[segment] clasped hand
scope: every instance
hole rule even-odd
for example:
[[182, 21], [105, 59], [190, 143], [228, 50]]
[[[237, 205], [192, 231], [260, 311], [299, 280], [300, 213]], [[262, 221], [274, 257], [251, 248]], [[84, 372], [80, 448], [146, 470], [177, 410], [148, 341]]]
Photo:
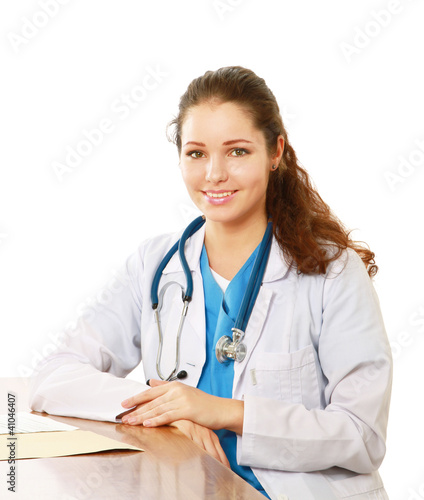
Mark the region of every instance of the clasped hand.
[[128, 413], [122, 418], [122, 422], [134, 425], [143, 425], [147, 427], [154, 427], [169, 424], [179, 420], [188, 420], [192, 422], [214, 430], [226, 428], [240, 434], [242, 433], [244, 405], [242, 401], [217, 397], [177, 381], [169, 382], [150, 379], [151, 388], [136, 395], [122, 402], [122, 406], [129, 409], [135, 407], [132, 411]]

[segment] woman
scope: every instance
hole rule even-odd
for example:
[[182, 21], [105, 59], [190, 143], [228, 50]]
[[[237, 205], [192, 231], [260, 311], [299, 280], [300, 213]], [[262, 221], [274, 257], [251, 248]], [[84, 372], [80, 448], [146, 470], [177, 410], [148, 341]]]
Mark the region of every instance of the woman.
[[[126, 262], [125, 285], [104, 304], [99, 303], [90, 318], [80, 318], [77, 330], [59, 351], [44, 361], [32, 386], [31, 408], [51, 413], [113, 421], [124, 409], [123, 423], [148, 426], [174, 425], [272, 500], [284, 494], [291, 499], [388, 499], [377, 470], [385, 454], [385, 439], [391, 388], [392, 360], [378, 301], [370, 278], [377, 272], [373, 252], [355, 243], [312, 186], [307, 173], [299, 165], [284, 128], [275, 98], [264, 82], [248, 69], [237, 66], [207, 72], [192, 82], [181, 99], [178, 116], [172, 121], [183, 179], [192, 200], [204, 215], [205, 223], [186, 242], [185, 253], [195, 289], [182, 330], [179, 363], [175, 366], [175, 337], [181, 311], [181, 287], [186, 288], [186, 279], [177, 254], [164, 267], [160, 280], [160, 322], [163, 332], [163, 348], [157, 363], [159, 343], [156, 317], [150, 300], [152, 284], [160, 262], [182, 234], [163, 235], [144, 242]], [[220, 337], [231, 334], [258, 254], [262, 254], [270, 229], [273, 234], [264, 263], [265, 268], [242, 342], [239, 359], [217, 358], [215, 350]], [[151, 388], [123, 378], [140, 362], [142, 352], [146, 379], [150, 379]], [[186, 377], [181, 381], [163, 381], [178, 372]], [[91, 384], [96, 388], [95, 395], [85, 389]]]

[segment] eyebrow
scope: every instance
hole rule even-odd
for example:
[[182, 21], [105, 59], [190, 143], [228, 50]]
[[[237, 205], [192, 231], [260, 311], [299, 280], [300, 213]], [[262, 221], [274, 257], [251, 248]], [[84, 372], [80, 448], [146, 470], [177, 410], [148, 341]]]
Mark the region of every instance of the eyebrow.
[[[251, 143], [253, 142], [243, 139], [233, 139], [235, 140], [224, 141], [222, 145], [224, 146], [231, 145], [231, 144], [243, 142], [247, 143]], [[204, 143], [200, 142], [192, 141], [188, 141], [188, 142], [183, 145], [185, 146], [191, 144], [197, 145], [203, 147], [207, 146]]]

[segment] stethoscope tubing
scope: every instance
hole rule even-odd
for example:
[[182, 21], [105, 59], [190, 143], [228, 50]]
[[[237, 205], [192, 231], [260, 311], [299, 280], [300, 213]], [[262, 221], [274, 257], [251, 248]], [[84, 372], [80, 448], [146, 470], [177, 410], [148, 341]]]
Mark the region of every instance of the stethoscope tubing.
[[152, 282], [151, 293], [151, 297], [152, 307], [154, 310], [157, 309], [159, 301], [158, 294], [159, 283], [164, 269], [173, 255], [174, 255], [177, 250], [179, 242], [178, 240], [171, 248], [167, 253], [161, 262], [156, 272]]
[[267, 226], [266, 232], [259, 249], [254, 264], [246, 289], [234, 326], [234, 328], [245, 332], [252, 311], [261, 285], [262, 285], [262, 279], [268, 259], [270, 251], [270, 240], [272, 236], [272, 222], [270, 221]]
[[193, 290], [193, 282], [191, 274], [185, 255], [185, 244], [189, 237], [202, 227], [205, 222], [205, 216], [200, 216], [187, 226], [180, 239], [178, 247], [179, 258], [183, 268], [186, 277], [187, 283], [185, 294], [184, 301], [191, 301]]
[[[185, 245], [187, 241], [206, 221], [203, 215], [198, 217], [187, 226], [180, 238], [167, 253], [159, 265], [153, 278], [151, 290], [151, 299], [159, 334], [159, 343], [156, 364], [157, 372], [161, 379], [170, 381], [180, 378], [184, 378], [188, 375], [184, 370], [178, 373], [180, 358], [180, 338], [189, 304], [192, 299], [193, 289], [193, 279], [185, 255]], [[174, 368], [166, 379], [161, 372], [160, 367], [162, 354], [163, 340], [159, 314], [163, 304], [163, 296], [166, 289], [175, 282], [168, 282], [162, 289], [158, 297], [159, 284], [163, 271], [177, 250], [186, 280], [186, 288], [182, 295], [183, 307], [176, 338], [176, 359]], [[272, 221], [269, 221], [263, 238], [261, 242], [238, 314], [233, 329], [233, 341], [228, 337], [221, 338], [229, 341], [234, 351], [242, 347], [245, 351], [245, 346], [241, 342], [261, 286], [271, 247], [272, 227]]]
[[[188, 375], [184, 370], [178, 373], [180, 358], [180, 338], [189, 304], [192, 298], [193, 288], [193, 282], [190, 270], [184, 254], [185, 244], [189, 237], [197, 231], [205, 222], [205, 218], [203, 214], [190, 223], [184, 231], [181, 237], [171, 248], [167, 253], [158, 267], [152, 282], [151, 293], [151, 299], [157, 325], [159, 338], [159, 343], [156, 362], [157, 373], [162, 380], [170, 381], [186, 377]], [[186, 289], [182, 296], [183, 302], [183, 308], [177, 333], [176, 340], [176, 359], [174, 367], [169, 376], [165, 378], [161, 371], [160, 367], [162, 354], [163, 340], [159, 314], [163, 304], [163, 296], [165, 291], [173, 282], [166, 283], [158, 296], [159, 283], [164, 269], [178, 249], [180, 261], [183, 268], [186, 280]]]
[[205, 223], [205, 219], [203, 215], [201, 215], [189, 224], [183, 233], [181, 237], [171, 248], [167, 253], [158, 267], [152, 282], [151, 295], [152, 308], [157, 309], [159, 301], [158, 295], [159, 283], [162, 276], [162, 273], [172, 257], [178, 249], [180, 259], [184, 272], [187, 283], [185, 295], [188, 301], [191, 301], [193, 290], [193, 280], [184, 253], [185, 244], [189, 237], [193, 234]]

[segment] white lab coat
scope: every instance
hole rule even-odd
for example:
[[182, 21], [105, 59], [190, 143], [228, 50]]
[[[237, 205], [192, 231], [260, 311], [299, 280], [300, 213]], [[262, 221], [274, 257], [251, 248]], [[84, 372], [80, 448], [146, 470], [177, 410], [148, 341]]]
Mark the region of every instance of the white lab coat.
[[[304, 275], [288, 268], [274, 239], [263, 282], [246, 331], [247, 354], [243, 362], [235, 363], [233, 397], [245, 402], [243, 433], [237, 440], [237, 459], [240, 464], [249, 465], [271, 498], [281, 500], [388, 499], [377, 470], [385, 454], [385, 443], [392, 375], [392, 358], [377, 297], [364, 265], [356, 253], [350, 250], [330, 265], [326, 275]], [[158, 336], [150, 299], [152, 278], [160, 261], [181, 233], [161, 236], [147, 240], [127, 259], [121, 280], [104, 289], [98, 304], [80, 317], [77, 328], [68, 334], [64, 345], [42, 362], [32, 382], [30, 401], [32, 409], [53, 414], [111, 421], [123, 410], [120, 404], [122, 400], [147, 388], [144, 384], [124, 378], [142, 359], [146, 379], [157, 378], [156, 363]], [[186, 243], [186, 256], [193, 276], [194, 292], [182, 333], [180, 368], [188, 372], [185, 383], [196, 387], [205, 361], [205, 319], [200, 257], [204, 236], [204, 226]], [[171, 286], [161, 313], [161, 320], [165, 338], [161, 369], [166, 375], [172, 371], [175, 360], [175, 337], [182, 306], [180, 287]], [[185, 286], [185, 277], [176, 253], [165, 268], [160, 285], [176, 280]]]

